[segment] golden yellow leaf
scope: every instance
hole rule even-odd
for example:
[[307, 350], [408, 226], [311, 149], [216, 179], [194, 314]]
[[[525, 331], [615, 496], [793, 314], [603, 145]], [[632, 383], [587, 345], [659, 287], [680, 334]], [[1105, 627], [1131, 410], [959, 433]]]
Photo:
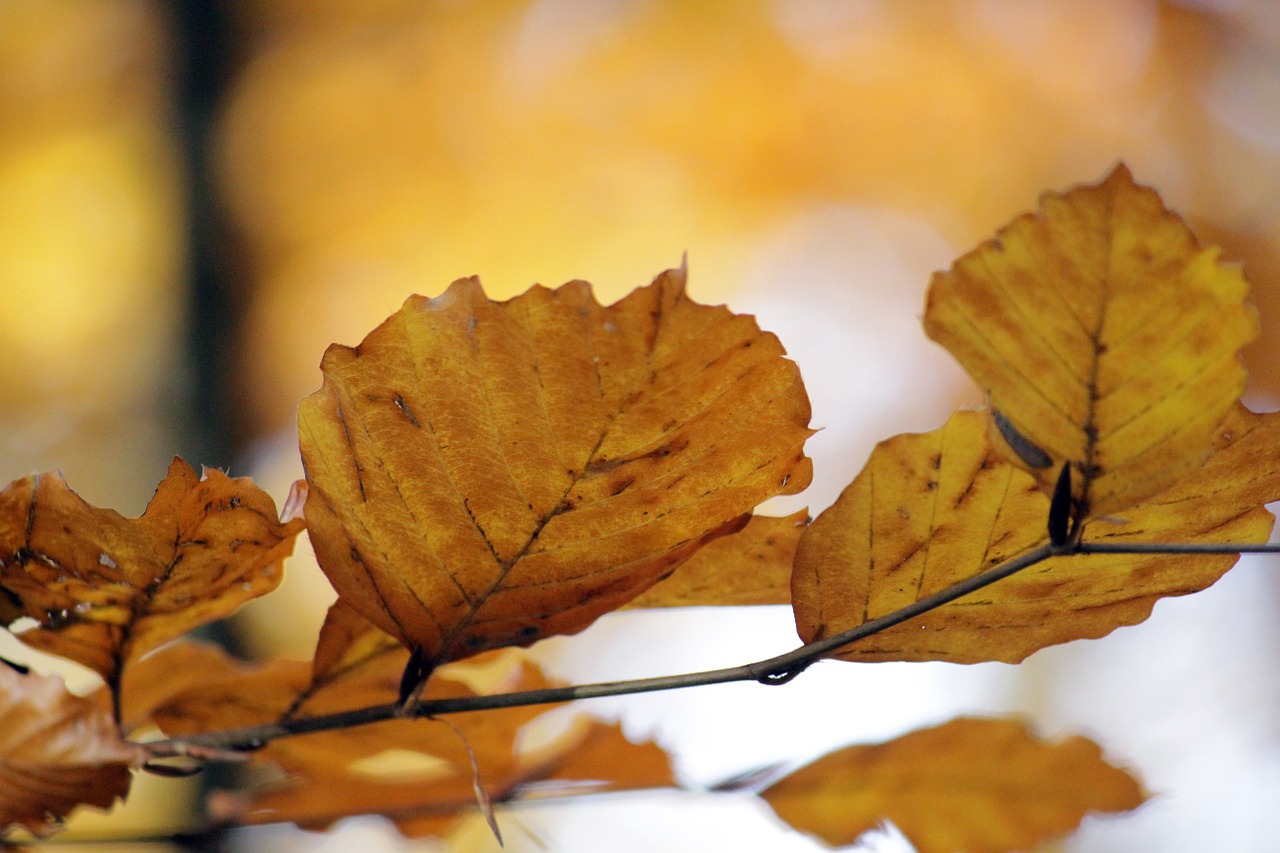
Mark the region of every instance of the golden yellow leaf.
[[1136, 185], [1125, 166], [1118, 166], [1102, 183], [1043, 196], [1040, 214], [1019, 217], [931, 282], [924, 322], [927, 334], [950, 350], [987, 393], [1010, 460], [1025, 466], [1049, 492], [1064, 462], [1074, 466], [1077, 505], [1083, 513], [1099, 515], [1121, 510], [1159, 492], [1197, 468], [1209, 454], [1218, 426], [1244, 391], [1245, 374], [1237, 352], [1259, 333], [1256, 312], [1247, 301], [1247, 284], [1239, 269], [1219, 262], [1217, 248], [1202, 249], [1181, 219], [1166, 209], [1153, 189]]
[[786, 604], [790, 602], [790, 579], [796, 546], [809, 521], [807, 509], [785, 517], [753, 516], [742, 531], [716, 540], [704, 546], [670, 576], [631, 601], [625, 609], [658, 608], [685, 606], [738, 606]]
[[32, 476], [11, 483], [0, 495], [0, 579], [41, 626], [18, 635], [29, 645], [86, 664], [113, 685], [129, 661], [199, 626], [228, 615], [242, 603], [273, 590], [281, 579], [281, 566], [304, 522], [279, 523], [271, 498], [245, 478], [235, 479], [207, 468], [201, 476], [179, 458], [174, 460], [143, 515], [134, 520], [85, 503], [56, 472]]
[[1146, 800], [1140, 785], [1130, 774], [1106, 762], [1098, 745], [1078, 735], [1052, 744], [1034, 737], [1021, 722], [1009, 719], [959, 718], [937, 727], [919, 730], [884, 744], [848, 747], [825, 756], [774, 783], [760, 795], [786, 823], [836, 846], [850, 845], [886, 820], [892, 821], [921, 853], [998, 853], [1033, 849], [1040, 843], [1072, 832], [1090, 812], [1120, 812], [1134, 809]]
[[30, 674], [24, 675], [0, 664], [0, 835], [19, 825], [39, 835], [52, 831], [70, 811], [81, 803], [107, 809], [127, 793], [131, 779], [130, 767], [140, 765], [146, 756], [142, 748], [122, 740], [109, 713], [92, 700], [71, 695], [60, 678]]
[[[806, 642], [831, 636], [889, 613], [1047, 541], [1046, 521], [1050, 503], [1029, 475], [1001, 459], [989, 443], [984, 413], [959, 411], [938, 431], [897, 436], [878, 445], [862, 472], [833, 505], [813, 522], [798, 545], [792, 591], [798, 631]], [[922, 660], [1018, 662], [1041, 647], [1076, 639], [1101, 637], [1120, 626], [1142, 622], [1158, 598], [1195, 592], [1212, 584], [1236, 562], [1236, 555], [1154, 555], [1096, 554], [1052, 558], [975, 593], [839, 650], [833, 657], [857, 661]], [[1266, 542], [1274, 520], [1263, 504], [1280, 498], [1280, 414], [1257, 415], [1238, 406], [1225, 421], [1215, 443], [1217, 449], [1200, 470], [1118, 519], [1094, 520], [1085, 530], [1084, 541], [1181, 542]]]
[[489, 301], [475, 279], [458, 280], [438, 299], [414, 297], [355, 348], [333, 345], [323, 359], [324, 384], [299, 409], [300, 439], [310, 490], [305, 512], [318, 560], [342, 598], [371, 622], [421, 652], [426, 668], [494, 647], [529, 644], [544, 636], [577, 632], [668, 574], [708, 541], [741, 528], [752, 508], [771, 495], [800, 491], [812, 477], [804, 448], [810, 407], [796, 368], [773, 335], [761, 332], [752, 318], [689, 301], [682, 269], [669, 271], [613, 306], [599, 306], [586, 283], [576, 281], [552, 291], [538, 286], [505, 304]]

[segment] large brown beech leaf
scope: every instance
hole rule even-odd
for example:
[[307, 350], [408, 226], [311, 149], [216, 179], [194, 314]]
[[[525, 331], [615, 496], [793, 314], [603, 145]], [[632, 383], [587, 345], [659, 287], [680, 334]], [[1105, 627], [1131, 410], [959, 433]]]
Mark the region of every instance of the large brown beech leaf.
[[1007, 458], [1027, 468], [1049, 492], [1063, 463], [1072, 464], [1080, 514], [1105, 514], [1125, 509], [1167, 488], [1197, 468], [1210, 451], [1219, 425], [1244, 391], [1245, 374], [1237, 352], [1258, 334], [1257, 313], [1247, 301], [1248, 286], [1239, 268], [1218, 262], [1218, 249], [1202, 249], [1182, 220], [1166, 209], [1154, 190], [1135, 184], [1127, 168], [1119, 165], [1102, 183], [1043, 196], [1039, 215], [1022, 215], [931, 281], [924, 323], [930, 337], [947, 347], [987, 392]]
[[936, 727], [915, 731], [884, 744], [848, 747], [829, 754], [775, 782], [760, 795], [784, 821], [835, 846], [849, 845], [887, 820], [896, 825], [920, 853], [1004, 853], [1033, 849], [1047, 840], [1069, 834], [1090, 812], [1121, 812], [1137, 808], [1146, 799], [1139, 783], [1129, 773], [1106, 762], [1097, 744], [1081, 736], [1050, 743], [1037, 738], [1019, 721], [1007, 719], [959, 718]]
[[741, 528], [753, 507], [770, 496], [803, 489], [812, 473], [802, 447], [808, 435], [809, 404], [797, 370], [773, 335], [761, 332], [752, 318], [690, 301], [683, 269], [669, 271], [613, 306], [601, 307], [584, 281], [550, 290], [538, 286], [505, 304], [488, 300], [476, 279], [458, 280], [439, 298], [414, 297], [355, 348], [333, 345], [323, 359], [324, 386], [301, 403], [299, 436], [311, 490], [305, 513], [318, 561], [343, 599], [369, 620], [420, 653], [425, 669], [490, 648], [527, 644], [548, 635], [578, 632], [600, 615], [621, 606], [670, 573], [707, 541]]
[[131, 779], [130, 768], [143, 763], [144, 749], [121, 739], [110, 713], [93, 701], [70, 694], [59, 677], [20, 674], [8, 666], [0, 665], [0, 835], [18, 825], [40, 835], [52, 831], [71, 810], [82, 804], [107, 809], [127, 793]]
[[[833, 505], [813, 522], [798, 545], [792, 591], [798, 631], [806, 642], [828, 637], [889, 613], [1047, 541], [1048, 500], [1028, 473], [1006, 462], [990, 444], [983, 412], [958, 412], [938, 431], [897, 436], [878, 445], [861, 473]], [[1098, 554], [1051, 558], [973, 594], [836, 651], [834, 657], [857, 661], [922, 660], [1017, 662], [1045, 645], [1096, 637], [1147, 618], [1158, 598], [1195, 592], [1212, 584], [1238, 560], [1236, 555], [1166, 555]], [[1221, 425], [1212, 454], [1202, 468], [1119, 518], [1096, 520], [1083, 529], [1086, 542], [1265, 542], [1275, 520], [1263, 505], [1280, 498], [1280, 414], [1258, 415], [1238, 406]]]
[[26, 613], [41, 625], [20, 635], [26, 644], [83, 663], [114, 684], [131, 660], [199, 626], [229, 615], [239, 604], [273, 590], [280, 582], [282, 561], [290, 554], [303, 521], [279, 522], [272, 499], [246, 478], [231, 478], [211, 468], [198, 475], [185, 461], [175, 459], [142, 516], [128, 520], [114, 511], [91, 506], [74, 493], [56, 472], [16, 480], [0, 493], [0, 583], [20, 600]]

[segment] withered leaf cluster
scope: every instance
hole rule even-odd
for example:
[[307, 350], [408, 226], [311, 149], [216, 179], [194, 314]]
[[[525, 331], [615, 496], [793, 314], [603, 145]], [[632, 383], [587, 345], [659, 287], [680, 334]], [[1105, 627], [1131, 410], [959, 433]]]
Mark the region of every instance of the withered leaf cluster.
[[[80, 803], [106, 808], [127, 792], [130, 772], [156, 756], [140, 735], [155, 728], [197, 760], [201, 734], [286, 725], [400, 703], [405, 716], [275, 738], [248, 754], [260, 783], [211, 800], [212, 817], [230, 823], [288, 821], [318, 829], [354, 812], [386, 814], [408, 835], [446, 835], [463, 814], [527, 797], [678, 785], [668, 755], [656, 743], [627, 740], [618, 725], [588, 718], [536, 749], [519, 738], [546, 710], [525, 705], [424, 720], [408, 714], [415, 702], [544, 689], [550, 680], [512, 648], [579, 631], [617, 608], [791, 604], [804, 642], [833, 638], [1046, 544], [1054, 555], [995, 585], [828, 653], [848, 661], [1017, 661], [1050, 644], [1097, 637], [1146, 618], [1157, 598], [1203, 590], [1232, 566], [1236, 555], [1074, 554], [1080, 542], [1265, 542], [1274, 522], [1264, 504], [1280, 498], [1280, 417], [1247, 411], [1239, 349], [1258, 334], [1245, 282], [1121, 165], [1099, 184], [1044, 196], [1039, 212], [1019, 217], [930, 283], [924, 329], [954, 353], [988, 395], [986, 410], [958, 412], [937, 430], [882, 441], [838, 501], [815, 518], [754, 516], [762, 501], [808, 485], [809, 402], [796, 366], [753, 318], [689, 299], [683, 268], [668, 271], [613, 306], [601, 306], [583, 281], [495, 303], [474, 278], [457, 281], [437, 298], [414, 297], [356, 346], [332, 345], [322, 360], [323, 386], [299, 407], [299, 439], [306, 473], [284, 518], [253, 483], [175, 461], [143, 516], [131, 520], [84, 503], [55, 472], [23, 478], [0, 493], [0, 615], [26, 644], [89, 666], [105, 683], [95, 697], [72, 697], [58, 680], [0, 665], [0, 824], [43, 833]], [[773, 781], [759, 793], [785, 822], [839, 846], [890, 819], [924, 852], [1022, 850], [1071, 831], [1089, 811], [1128, 811], [1145, 799], [1139, 784], [1082, 737], [1045, 743], [1018, 721], [962, 719], [878, 745], [849, 747]], [[310, 662], [243, 663], [183, 636], [273, 588], [303, 526], [337, 595]]]

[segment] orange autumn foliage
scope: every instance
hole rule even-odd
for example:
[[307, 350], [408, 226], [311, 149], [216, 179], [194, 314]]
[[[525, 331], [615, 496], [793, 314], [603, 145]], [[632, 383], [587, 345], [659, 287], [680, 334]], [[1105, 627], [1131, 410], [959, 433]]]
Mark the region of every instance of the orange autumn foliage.
[[614, 306], [601, 307], [583, 282], [552, 290], [537, 288], [507, 303], [490, 302], [475, 280], [461, 280], [435, 300], [414, 298], [356, 347], [331, 346], [322, 364], [325, 385], [301, 404], [298, 427], [310, 489], [305, 513], [317, 560], [341, 596], [365, 617], [421, 654], [427, 668], [490, 648], [529, 644], [545, 636], [577, 632], [670, 574], [706, 543], [744, 526], [753, 507], [775, 494], [793, 493], [807, 486], [812, 472], [802, 446], [808, 436], [809, 404], [797, 370], [773, 335], [761, 332], [750, 317], [696, 304], [685, 295], [685, 272], [672, 269]]
[[[0, 666], [14, 737], [0, 745], [0, 765], [34, 784], [0, 792], [2, 825], [41, 830], [79, 803], [107, 806], [127, 790], [129, 768], [158, 759], [215, 760], [234, 755], [275, 776], [213, 800], [213, 817], [230, 824], [286, 821], [318, 829], [354, 812], [385, 814], [408, 836], [443, 836], [476, 805], [497, 831], [496, 810], [531, 797], [678, 785], [668, 755], [655, 741], [632, 742], [617, 724], [589, 719], [535, 748], [520, 733], [561, 699], [683, 686], [682, 677], [564, 689], [512, 648], [579, 630], [620, 607], [791, 604], [804, 647], [784, 657], [711, 674], [722, 680], [786, 681], [821, 656], [850, 660], [1018, 661], [1046, 645], [1099, 636], [1146, 618], [1157, 598], [1201, 591], [1234, 565], [1238, 548], [1266, 540], [1274, 520], [1264, 505], [1280, 498], [1280, 418], [1244, 408], [1238, 350], [1256, 331], [1241, 275], [1201, 248], [1180, 220], [1121, 166], [1099, 184], [1045, 197], [1041, 215], [1020, 218], [933, 281], [925, 320], [928, 333], [952, 348], [990, 395], [991, 409], [957, 413], [940, 429], [883, 441], [837, 502], [816, 518], [753, 516], [760, 502], [808, 484], [809, 403], [796, 367], [754, 318], [692, 301], [681, 267], [615, 304], [603, 307], [583, 281], [495, 302], [470, 278], [432, 299], [414, 297], [355, 347], [332, 345], [323, 359], [324, 385], [301, 404], [298, 435], [308, 475], [280, 521], [269, 498], [249, 482], [174, 462], [143, 517], [131, 520], [85, 503], [53, 473], [17, 480], [0, 494], [0, 617], [37, 620], [23, 640], [91, 667], [107, 682], [96, 696], [79, 700], [48, 680]], [[788, 824], [843, 845], [890, 819], [923, 851], [1022, 849], [1071, 832], [1088, 813], [1132, 810], [1145, 799], [1140, 784], [1083, 737], [1046, 744], [1012, 721], [963, 719], [888, 742], [835, 751], [758, 792]], [[303, 520], [292, 517], [305, 495], [305, 525], [321, 566], [337, 591], [311, 660], [245, 664], [180, 636], [272, 589]], [[865, 636], [850, 633], [1031, 554], [1034, 567]], [[1170, 542], [1224, 544], [1227, 553], [1156, 553]], [[1148, 547], [1147, 553], [1100, 553], [1108, 543]], [[43, 783], [66, 771], [72, 793]], [[168, 740], [142, 740], [156, 726]]]
[[91, 507], [74, 493], [57, 472], [17, 480], [0, 493], [0, 549], [7, 557], [0, 565], [0, 580], [17, 607], [40, 625], [19, 635], [29, 645], [85, 664], [113, 684], [127, 664], [147, 652], [202, 625], [228, 615], [242, 603], [273, 590], [281, 579], [281, 567], [303, 525], [300, 519], [281, 523], [270, 498], [247, 479], [233, 479], [214, 469], [199, 475], [186, 463], [176, 458], [143, 515], [130, 521], [111, 510]]

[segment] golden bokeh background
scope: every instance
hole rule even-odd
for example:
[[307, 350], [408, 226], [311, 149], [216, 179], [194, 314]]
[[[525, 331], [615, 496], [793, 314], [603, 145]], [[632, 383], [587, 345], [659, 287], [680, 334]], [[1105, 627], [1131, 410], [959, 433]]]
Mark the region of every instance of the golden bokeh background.
[[[853, 475], [874, 441], [894, 431], [930, 429], [956, 404], [975, 401], [963, 377], [917, 330], [927, 276], [1051, 190], [1100, 178], [1120, 159], [1250, 275], [1267, 330], [1280, 329], [1280, 18], [1270, 0], [475, 0], [251, 0], [222, 4], [100, 0], [0, 0], [0, 458], [9, 479], [57, 466], [88, 500], [137, 514], [173, 455], [258, 476], [280, 499], [298, 470], [291, 429], [297, 400], [319, 386], [318, 360], [328, 342], [355, 343], [413, 291], [436, 295], [454, 278], [478, 273], [494, 297], [583, 277], [609, 302], [689, 255], [692, 296], [754, 312], [796, 354], [814, 395], [818, 476], [805, 502], [821, 510]], [[1247, 715], [1246, 738], [1214, 746], [1209, 758], [1254, 753], [1216, 778], [1280, 794], [1280, 748], [1280, 716], [1259, 709], [1280, 694], [1267, 654], [1280, 645], [1258, 609], [1280, 604], [1276, 583], [1264, 578], [1220, 606], [1229, 616], [1173, 665], [1166, 660], [1186, 639], [1157, 633], [1130, 667], [1166, 674], [1150, 691], [1202, 693], [1177, 666], [1201, 653], [1231, 655], [1227, 669], [1204, 657], [1199, 665], [1256, 685], [1247, 703], [1214, 713]], [[1141, 849], [1265, 849], [1280, 821], [1243, 794], [1207, 805], [1195, 788], [1159, 817], [1106, 827], [1062, 849]], [[1128, 682], [1105, 665], [1125, 647], [1093, 643], [1083, 659], [1043, 652], [984, 703], [1034, 712], [1051, 726], [1111, 725], [1081, 709], [1082, 670], [1109, 684], [1121, 720]], [[290, 596], [310, 608], [282, 617], [280, 603], [253, 608], [241, 626], [254, 652], [307, 653], [327, 590], [303, 564]], [[1253, 403], [1266, 409], [1280, 392], [1280, 338], [1272, 331], [1247, 351]], [[618, 669], [593, 670], [560, 641], [549, 646], [569, 673], [620, 678]], [[715, 700], [693, 697], [669, 714], [713, 726]], [[924, 700], [897, 714], [899, 731], [936, 706]], [[1248, 629], [1250, 642], [1213, 652], [1215, 639]], [[596, 649], [628, 645], [605, 630]], [[676, 849], [703, 849], [693, 829]], [[144, 822], [167, 807], [134, 808]], [[1258, 562], [1234, 574], [1276, 572]], [[827, 733], [831, 746], [858, 733]]]

